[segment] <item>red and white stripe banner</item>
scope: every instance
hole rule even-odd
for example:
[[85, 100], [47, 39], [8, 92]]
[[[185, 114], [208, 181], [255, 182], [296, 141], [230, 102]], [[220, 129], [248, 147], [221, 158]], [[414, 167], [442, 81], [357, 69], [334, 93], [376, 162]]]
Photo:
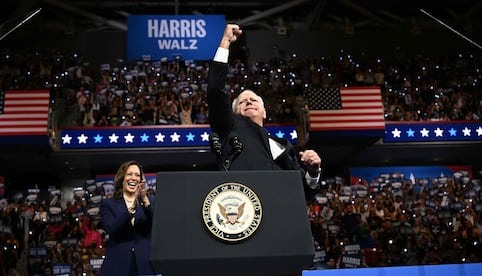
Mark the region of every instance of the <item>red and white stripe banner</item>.
[[317, 131], [350, 130], [385, 130], [385, 124], [383, 106], [381, 99], [380, 87], [352, 87], [344, 88], [312, 88], [308, 89], [309, 105], [310, 131]]
[[49, 109], [50, 92], [47, 90], [18, 90], [3, 92], [0, 96], [0, 136], [47, 135], [48, 133]]

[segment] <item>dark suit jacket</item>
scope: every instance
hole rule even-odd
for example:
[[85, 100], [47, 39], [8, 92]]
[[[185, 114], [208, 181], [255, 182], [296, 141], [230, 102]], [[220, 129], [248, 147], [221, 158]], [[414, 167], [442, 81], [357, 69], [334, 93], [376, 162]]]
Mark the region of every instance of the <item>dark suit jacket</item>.
[[130, 222], [131, 218], [126, 205], [123, 199], [112, 199], [114, 198], [105, 199], [101, 202], [100, 209], [101, 216], [104, 228], [109, 235], [109, 238], [106, 250], [106, 257], [103, 262], [99, 275], [128, 275], [132, 265], [135, 265], [132, 261], [132, 252], [135, 252], [136, 265], [138, 273], [144, 275], [150, 275], [154, 274], [150, 261], [150, 252], [151, 234], [154, 206], [154, 197], [149, 197], [151, 204], [148, 208], [142, 206], [138, 206], [135, 213], [135, 222], [133, 227]]
[[[233, 151], [232, 138], [236, 135], [243, 144], [243, 151], [230, 163], [229, 170], [301, 170], [304, 179], [304, 171], [298, 162], [298, 154], [292, 144], [285, 139], [278, 139], [277, 137], [269, 136], [267, 130], [253, 122], [248, 118], [233, 113], [230, 96], [225, 91], [225, 86], [227, 70], [227, 64], [212, 61], [209, 68], [208, 88], [209, 119], [211, 130], [219, 135], [223, 146], [222, 150], [224, 154], [229, 156]], [[268, 136], [286, 147], [286, 149], [280, 156], [273, 160], [268, 140]]]

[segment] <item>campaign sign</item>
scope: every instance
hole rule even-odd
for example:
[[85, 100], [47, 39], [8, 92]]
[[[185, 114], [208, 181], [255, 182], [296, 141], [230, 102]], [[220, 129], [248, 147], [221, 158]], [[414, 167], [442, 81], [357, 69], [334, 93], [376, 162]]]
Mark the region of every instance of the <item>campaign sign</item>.
[[56, 264], [52, 264], [52, 274], [55, 275], [61, 276], [66, 275], [72, 275], [72, 265], [65, 263], [54, 263]]
[[179, 59], [186, 60], [211, 60], [214, 55], [225, 28], [225, 19], [223, 15], [130, 15], [128, 18], [127, 51], [127, 58], [130, 60], [143, 60], [143, 57], [149, 56], [151, 60], [175, 60]]
[[29, 250], [29, 256], [32, 257], [42, 257], [47, 256], [47, 248], [44, 246], [40, 246], [38, 247], [31, 247]]
[[358, 244], [346, 244], [344, 248], [344, 250], [340, 266], [344, 268], [354, 268], [361, 267], [362, 265], [362, 255], [360, 249], [360, 245]]
[[98, 271], [99, 271], [103, 263], [104, 259], [102, 258], [90, 258], [89, 262], [92, 269]]

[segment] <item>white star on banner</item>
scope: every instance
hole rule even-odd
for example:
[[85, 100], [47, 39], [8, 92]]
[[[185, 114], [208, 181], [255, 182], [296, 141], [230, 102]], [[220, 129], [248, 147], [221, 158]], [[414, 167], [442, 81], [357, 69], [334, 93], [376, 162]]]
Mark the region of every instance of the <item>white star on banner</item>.
[[464, 134], [464, 136], [471, 136], [471, 129], [470, 129], [466, 127], [462, 130]]
[[62, 137], [62, 144], [70, 144], [71, 142], [72, 137], [70, 137], [67, 133], [66, 135]]
[[424, 129], [420, 130], [420, 132], [423, 138], [424, 137], [429, 137], [429, 132], [426, 128], [422, 128]]
[[202, 133], [200, 136], [202, 137], [202, 141], [209, 141], [209, 134], [206, 132]]
[[109, 143], [117, 143], [118, 141], [119, 136], [118, 136], [114, 133], [113, 132], [111, 136], [109, 136]]
[[77, 137], [79, 145], [80, 144], [86, 144], [88, 138], [89, 137], [83, 134], [80, 134], [82, 135]]
[[480, 126], [476, 129], [478, 136], [482, 136], [482, 127]]
[[297, 135], [297, 134], [296, 130], [293, 130], [290, 134], [292, 140], [294, 140], [298, 138]]
[[438, 129], [434, 130], [434, 132], [436, 135], [436, 137], [443, 137], [443, 133], [444, 131], [438, 127], [436, 128]]
[[399, 128], [395, 128], [392, 132], [393, 138], [400, 138], [401, 131], [399, 130], [397, 129]]
[[176, 133], [178, 132], [174, 132], [171, 136], [170, 134], [171, 140], [171, 142], [179, 142], [180, 135], [178, 134]]
[[155, 137], [156, 138], [156, 142], [164, 142], [165, 135], [163, 135], [163, 134], [159, 132]]
[[133, 143], [133, 140], [135, 136], [134, 136], [129, 132], [125, 137], [124, 135], [125, 143]]

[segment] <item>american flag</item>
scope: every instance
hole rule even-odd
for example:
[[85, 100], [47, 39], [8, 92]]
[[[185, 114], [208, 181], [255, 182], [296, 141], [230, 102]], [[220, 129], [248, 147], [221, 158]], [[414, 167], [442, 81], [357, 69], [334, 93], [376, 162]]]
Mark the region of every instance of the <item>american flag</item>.
[[0, 91], [0, 136], [11, 136], [34, 135], [47, 135], [49, 115], [49, 96], [50, 92], [47, 90], [17, 90], [13, 91], [8, 91], [4, 92]]
[[376, 87], [351, 87], [347, 88], [344, 87], [340, 88], [308, 88], [307, 92], [309, 101], [309, 110], [310, 128], [312, 131], [341, 130], [384, 130], [385, 126], [383, 107], [381, 100], [380, 88]]

